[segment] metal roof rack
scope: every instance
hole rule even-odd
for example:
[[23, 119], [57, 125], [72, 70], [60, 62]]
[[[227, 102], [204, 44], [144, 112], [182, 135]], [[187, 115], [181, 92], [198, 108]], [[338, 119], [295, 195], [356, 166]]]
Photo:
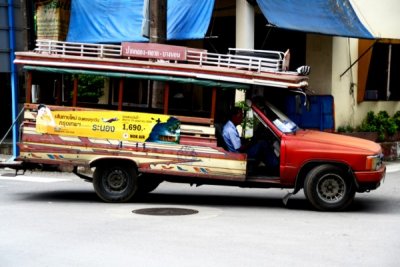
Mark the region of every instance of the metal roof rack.
[[[202, 66], [209, 66], [240, 69], [257, 72], [281, 72], [286, 70], [285, 67], [288, 63], [288, 59], [283, 52], [266, 50], [261, 50], [239, 49], [230, 48], [228, 54], [209, 53], [205, 50], [186, 48], [186, 60], [179, 63], [185, 62], [191, 64]], [[87, 57], [110, 58], [123, 58], [121, 45], [81, 43], [66, 42], [51, 40], [37, 40], [36, 45], [35, 52], [52, 55], [74, 56]], [[162, 61], [173, 64], [178, 61]], [[144, 58], [138, 59], [134, 58], [136, 60], [147, 60]]]
[[61, 55], [93, 57], [108, 58], [121, 58], [121, 46], [119, 45], [100, 44], [80, 43], [70, 42], [66, 42], [51, 40], [36, 40], [36, 47], [34, 51], [40, 53]]

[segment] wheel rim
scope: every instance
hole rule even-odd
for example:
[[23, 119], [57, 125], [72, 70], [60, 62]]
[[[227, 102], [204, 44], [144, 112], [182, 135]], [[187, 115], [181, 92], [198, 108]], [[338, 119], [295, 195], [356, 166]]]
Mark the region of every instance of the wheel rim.
[[334, 174], [327, 174], [323, 176], [322, 176], [317, 185], [317, 191], [319, 198], [329, 203], [336, 203], [340, 201], [344, 198], [346, 191], [346, 184], [344, 180], [341, 176]]
[[128, 184], [128, 177], [126, 173], [123, 170], [119, 169], [115, 169], [111, 171], [107, 174], [107, 175], [103, 181], [104, 185], [104, 188], [109, 192], [120, 192], [126, 189], [126, 188]]

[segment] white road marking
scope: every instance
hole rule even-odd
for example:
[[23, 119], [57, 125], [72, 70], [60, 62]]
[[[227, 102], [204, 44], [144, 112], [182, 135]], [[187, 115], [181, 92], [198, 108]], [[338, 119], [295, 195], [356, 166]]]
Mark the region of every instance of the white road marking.
[[28, 182], [47, 183], [62, 182], [66, 181], [70, 181], [73, 179], [55, 178], [46, 178], [42, 177], [26, 176], [21, 176], [19, 175], [14, 177], [8, 176], [0, 176], [0, 181], [3, 180], [19, 181], [24, 182]]

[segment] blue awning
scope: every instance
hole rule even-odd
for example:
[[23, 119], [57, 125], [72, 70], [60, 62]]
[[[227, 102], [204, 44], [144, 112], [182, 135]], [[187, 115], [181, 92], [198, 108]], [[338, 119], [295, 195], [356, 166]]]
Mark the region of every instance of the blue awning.
[[[69, 29], [66, 41], [73, 42], [102, 43], [114, 43], [126, 41], [146, 42], [148, 39], [142, 36], [142, 25], [144, 18], [144, 0], [73, 0], [71, 3], [71, 13]], [[203, 39], [206, 34], [211, 18], [215, 0], [168, 0], [167, 5], [167, 40]]]
[[349, 0], [256, 0], [262, 12], [270, 24], [280, 28], [320, 34], [357, 38], [373, 39], [373, 36], [361, 22], [350, 3]]

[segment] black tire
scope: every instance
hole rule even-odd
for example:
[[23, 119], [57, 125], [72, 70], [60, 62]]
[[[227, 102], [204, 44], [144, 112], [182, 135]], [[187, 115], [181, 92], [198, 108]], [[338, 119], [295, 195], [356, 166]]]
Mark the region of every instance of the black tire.
[[137, 194], [142, 195], [149, 193], [155, 190], [159, 185], [162, 181], [162, 180], [156, 178], [146, 174], [142, 174], [142, 175], [138, 177], [138, 190]]
[[324, 164], [316, 167], [307, 174], [304, 184], [304, 193], [309, 202], [318, 210], [327, 211], [338, 211], [346, 209], [353, 201], [355, 196], [355, 187], [351, 178], [340, 168], [336, 166], [328, 164]]
[[100, 198], [106, 202], [127, 202], [136, 194], [138, 186], [137, 181], [137, 174], [135, 169], [133, 165], [125, 164], [114, 163], [112, 164], [105, 164], [96, 167], [93, 177], [93, 185], [96, 193]]

